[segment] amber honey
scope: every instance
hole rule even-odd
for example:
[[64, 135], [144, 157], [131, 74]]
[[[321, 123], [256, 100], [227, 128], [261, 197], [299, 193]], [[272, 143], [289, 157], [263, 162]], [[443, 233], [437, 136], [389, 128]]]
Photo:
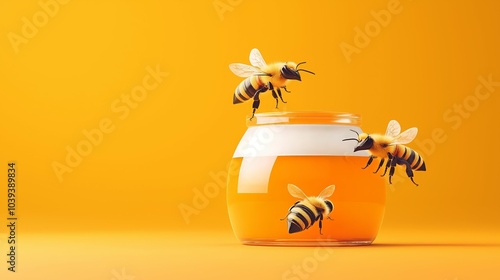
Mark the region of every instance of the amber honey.
[[[229, 215], [236, 235], [243, 243], [254, 243], [273, 244], [294, 242], [298, 245], [323, 241], [342, 243], [370, 243], [375, 239], [383, 218], [385, 202], [385, 183], [379, 176], [361, 169], [368, 159], [364, 157], [312, 156], [291, 156], [276, 158], [270, 174], [267, 193], [238, 193], [239, 173], [229, 178], [227, 194]], [[328, 199], [334, 203], [334, 210], [330, 216], [333, 220], [324, 219], [323, 224], [322, 236], [319, 231], [318, 222], [306, 230], [297, 233], [289, 234], [287, 230], [287, 222], [279, 220], [287, 214], [289, 208], [298, 200], [288, 193], [287, 188], [288, 183], [293, 183], [302, 189], [307, 195], [316, 196], [327, 186], [332, 184], [336, 186], [335, 193]], [[235, 171], [241, 167], [242, 158], [235, 158], [231, 163]], [[254, 164], [259, 164], [257, 159]]]
[[[294, 113], [282, 115], [258, 114], [256, 123], [250, 125], [237, 148], [233, 157], [230, 170], [234, 170], [228, 178], [227, 195], [228, 212], [235, 235], [245, 244], [260, 245], [314, 245], [318, 246], [333, 245], [356, 245], [369, 244], [375, 239], [382, 222], [385, 206], [385, 184], [383, 178], [363, 168], [368, 160], [368, 153], [353, 153], [354, 143], [345, 142], [341, 140], [352, 136], [352, 129], [361, 132], [358, 119], [351, 115], [330, 113]], [[335, 191], [329, 199], [335, 206], [330, 216], [332, 220], [324, 218], [321, 235], [318, 220], [310, 228], [294, 233], [289, 233], [286, 217], [291, 206], [300, 199], [291, 196], [287, 188], [288, 184], [294, 184], [304, 191], [307, 196], [317, 196], [326, 186], [335, 185]]]

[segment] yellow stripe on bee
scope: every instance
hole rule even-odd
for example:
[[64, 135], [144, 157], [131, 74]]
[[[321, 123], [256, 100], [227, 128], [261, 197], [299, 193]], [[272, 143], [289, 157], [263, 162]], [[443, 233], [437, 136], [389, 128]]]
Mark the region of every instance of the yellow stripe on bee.
[[400, 158], [406, 160], [410, 157], [411, 153], [411, 149], [403, 145], [397, 145], [396, 150], [397, 148], [397, 151], [395, 155]]
[[[403, 145], [397, 145], [397, 147], [396, 156], [405, 160], [409, 163], [411, 167], [415, 170], [422, 166], [424, 162], [420, 155], [415, 151], [410, 148]], [[418, 166], [414, 167], [412, 166], [417, 163], [420, 158], [420, 162]], [[414, 156], [412, 161], [411, 162], [409, 161], [412, 154]]]
[[422, 157], [415, 151], [415, 159], [413, 164], [416, 164], [419, 160], [420, 158], [420, 161], [418, 165], [414, 168], [412, 169], [416, 169], [415, 170], [419, 168], [423, 165], [424, 161]]
[[423, 164], [424, 162], [421, 158], [419, 165], [412, 169], [418, 170]]
[[303, 221], [298, 217], [297, 217], [296, 213], [299, 211], [293, 211], [291, 215], [292, 215], [293, 219], [293, 221], [299, 224], [300, 228], [304, 230], [305, 228], [306, 230], [306, 227]]
[[241, 102], [243, 102], [246, 100], [242, 99], [242, 97], [237, 93], [240, 91], [240, 87], [244, 84], [243, 82], [239, 84], [234, 93], [234, 95], [236, 98], [237, 99]]
[[244, 100], [247, 100], [251, 98], [247, 93], [246, 90], [245, 86], [245, 82], [244, 82], [240, 83], [240, 84], [238, 89], [240, 94], [244, 97]]
[[316, 218], [319, 214], [316, 208], [310, 201], [306, 199], [306, 200], [301, 201], [301, 203], [305, 205], [309, 209], [313, 212], [313, 213]]
[[251, 77], [250, 78], [250, 82], [253, 88], [256, 89], [260, 88], [262, 84], [261, 80], [260, 82], [260, 77], [258, 76], [253, 76]]
[[236, 91], [234, 95], [240, 102], [244, 102], [246, 100], [241, 99], [238, 93]]

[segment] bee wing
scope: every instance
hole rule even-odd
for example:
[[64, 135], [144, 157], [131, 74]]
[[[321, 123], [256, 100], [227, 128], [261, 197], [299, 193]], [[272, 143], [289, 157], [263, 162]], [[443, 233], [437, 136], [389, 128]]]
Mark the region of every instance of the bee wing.
[[252, 65], [261, 69], [267, 65], [258, 49], [255, 48], [251, 50], [249, 58], [251, 65]]
[[393, 137], [397, 137], [400, 133], [401, 131], [401, 127], [399, 123], [395, 120], [391, 120], [388, 125], [387, 128], [385, 135]]
[[292, 184], [288, 184], [288, 190], [290, 194], [294, 197], [301, 199], [307, 199], [307, 195], [298, 187]]
[[322, 190], [321, 193], [317, 196], [320, 198], [327, 198], [331, 196], [334, 193], [335, 189], [335, 185], [331, 185]]
[[405, 131], [395, 138], [393, 143], [391, 144], [407, 144], [414, 140], [418, 132], [418, 128], [417, 130], [416, 126]]
[[257, 68], [252, 66], [239, 63], [234, 63], [229, 65], [230, 70], [235, 74], [240, 77], [249, 77], [255, 74], [262, 74], [262, 72], [261, 70]]

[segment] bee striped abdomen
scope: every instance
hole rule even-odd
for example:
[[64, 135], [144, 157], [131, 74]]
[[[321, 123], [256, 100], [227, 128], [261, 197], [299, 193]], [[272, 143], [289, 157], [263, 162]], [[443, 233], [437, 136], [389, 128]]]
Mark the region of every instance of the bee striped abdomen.
[[307, 202], [299, 202], [290, 209], [290, 213], [288, 216], [288, 224], [289, 228], [288, 229], [289, 233], [293, 233], [305, 230], [313, 225], [315, 221], [318, 214], [316, 210], [312, 205], [310, 206], [305, 203]]
[[426, 169], [425, 163], [422, 157], [415, 151], [407, 147], [402, 145], [398, 145], [397, 150], [395, 155], [398, 157], [403, 159], [408, 162], [413, 170], [421, 171], [425, 171]]
[[251, 76], [242, 81], [235, 90], [233, 98], [233, 104], [241, 103], [254, 97], [258, 89], [262, 88], [264, 86], [262, 82], [261, 81], [259, 76]]

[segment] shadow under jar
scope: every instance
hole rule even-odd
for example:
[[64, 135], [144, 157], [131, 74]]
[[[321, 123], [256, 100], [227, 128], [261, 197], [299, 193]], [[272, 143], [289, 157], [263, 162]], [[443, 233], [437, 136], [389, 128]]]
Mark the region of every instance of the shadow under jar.
[[[248, 128], [237, 147], [230, 165], [227, 186], [227, 204], [229, 216], [234, 233], [243, 244], [252, 245], [311, 246], [366, 245], [373, 243], [382, 222], [385, 206], [385, 184], [383, 178], [367, 169], [362, 169], [368, 160], [369, 154], [365, 151], [353, 152], [356, 142], [341, 140], [355, 137], [353, 130], [361, 133], [359, 116], [354, 114], [326, 112], [285, 112], [256, 114], [254, 120], [247, 123]], [[328, 217], [323, 217], [321, 235], [319, 227], [319, 219], [312, 221], [307, 217], [300, 223], [309, 227], [294, 233], [289, 233], [287, 214], [292, 206], [301, 199], [293, 197], [288, 190], [288, 184], [296, 185], [309, 197], [317, 197], [326, 186], [336, 185], [334, 193], [326, 199], [332, 202], [335, 207]]]

